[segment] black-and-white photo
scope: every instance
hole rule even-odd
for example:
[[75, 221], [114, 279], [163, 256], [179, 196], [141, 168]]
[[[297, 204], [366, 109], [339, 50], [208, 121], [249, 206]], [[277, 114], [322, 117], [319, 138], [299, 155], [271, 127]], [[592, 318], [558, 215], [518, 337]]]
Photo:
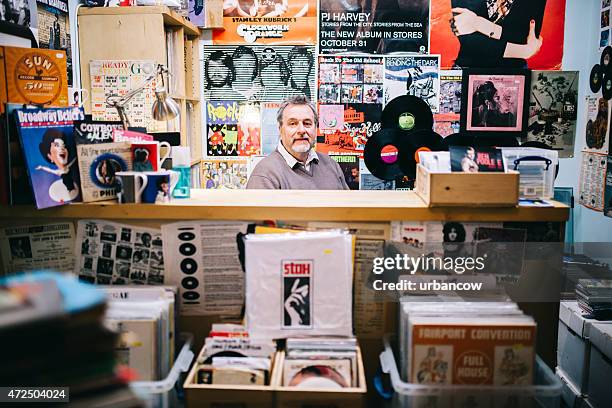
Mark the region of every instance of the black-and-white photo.
[[314, 58], [314, 46], [277, 46], [273, 47], [259, 46], [241, 46], [204, 46], [203, 53], [205, 63], [204, 76], [204, 98], [208, 100], [220, 100], [279, 101], [293, 95], [304, 95], [310, 99], [314, 96], [315, 73]]
[[132, 248], [127, 246], [123, 246], [119, 245], [121, 246], [117, 246], [116, 253], [116, 258], [118, 259], [125, 260], [129, 261], [131, 259], [132, 255]]
[[123, 278], [114, 278], [112, 282], [113, 285], [126, 285], [128, 282]]
[[151, 265], [154, 266], [163, 267], [164, 263], [163, 256], [163, 252], [160, 250], [152, 250], [150, 254], [151, 261]]
[[110, 275], [112, 275], [113, 271], [114, 261], [110, 259], [108, 259], [98, 258], [96, 270], [97, 274]]
[[98, 284], [105, 285], [109, 285], [111, 282], [111, 276], [98, 275], [96, 283]]
[[151, 246], [152, 237], [150, 233], [146, 232], [140, 233], [142, 232], [137, 232], [136, 237], [136, 245], [138, 246], [142, 246], [148, 248]]
[[10, 248], [11, 256], [12, 260], [19, 259], [28, 259], [32, 258], [32, 250], [30, 240], [28, 236], [24, 236], [20, 237], [13, 237], [8, 239]]
[[284, 283], [284, 327], [292, 327], [311, 326], [311, 314], [310, 310], [311, 304], [311, 298], [310, 277], [283, 277]]
[[118, 262], [116, 265], [116, 271], [118, 275], [122, 277], [127, 278], [129, 277], [130, 269], [130, 265], [131, 264], [127, 263]]
[[136, 249], [133, 253], [132, 263], [137, 264], [147, 265], [149, 261], [149, 254], [150, 256], [149, 250], [141, 249], [137, 250]]
[[163, 284], [164, 280], [163, 269], [152, 268], [149, 270], [148, 283], [151, 284]]
[[112, 253], [113, 245], [106, 243], [105, 242], [102, 246], [102, 249], [101, 256], [106, 258], [110, 258], [112, 257]]
[[131, 240], [132, 230], [127, 228], [122, 228], [121, 231], [120, 240], [123, 242], [131, 242]]
[[101, 232], [100, 237], [100, 241], [116, 242], [117, 238], [117, 233], [115, 232]]
[[143, 271], [132, 271], [130, 275], [130, 281], [131, 279], [132, 283], [135, 283], [135, 281], [146, 281], [147, 277], [145, 272]]
[[161, 236], [157, 236], [152, 242], [152, 246], [161, 248], [162, 246], [162, 241]]
[[38, 28], [38, 24], [36, 0], [0, 0], [0, 20], [20, 25], [34, 28]]
[[98, 224], [94, 223], [87, 223], [85, 226], [85, 235], [89, 237], [96, 237], [99, 230]]
[[83, 269], [89, 270], [93, 270], [93, 258], [91, 257], [84, 257], [83, 264]]

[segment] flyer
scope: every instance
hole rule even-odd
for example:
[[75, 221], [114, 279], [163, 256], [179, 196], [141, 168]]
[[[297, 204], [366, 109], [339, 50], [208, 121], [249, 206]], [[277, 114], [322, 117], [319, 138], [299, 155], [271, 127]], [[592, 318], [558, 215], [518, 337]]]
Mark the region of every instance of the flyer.
[[206, 105], [207, 131], [207, 156], [244, 156], [257, 155], [261, 153], [261, 110], [259, 104], [233, 101], [207, 101]]
[[247, 161], [246, 157], [241, 159], [211, 160], [203, 160], [201, 163], [201, 169], [202, 173], [201, 177], [203, 189], [245, 189], [247, 181]]
[[610, 118], [612, 111], [609, 101], [601, 97], [587, 96], [586, 101], [586, 121], [585, 119], [586, 127], [584, 133], [586, 147], [585, 150], [595, 153], [608, 153], [609, 145], [610, 122]]
[[224, 30], [214, 30], [213, 35], [213, 44], [258, 44], [281, 45], [314, 45], [316, 41], [317, 13], [317, 0], [264, 0], [252, 2], [247, 2], [235, 0], [223, 1], [223, 24]]
[[100, 284], [115, 284], [119, 285], [132, 284], [168, 284], [164, 275], [164, 259], [162, 237], [159, 229], [146, 228], [100, 220], [79, 220], [77, 225], [76, 240], [74, 252], [77, 256], [77, 262], [74, 266], [74, 273], [83, 281]]
[[0, 247], [2, 256], [4, 272], [8, 274], [39, 270], [54, 270], [62, 272], [71, 272], [74, 267], [75, 258], [74, 253], [75, 232], [72, 222], [66, 222], [41, 225], [22, 225], [0, 228]]
[[181, 315], [198, 316], [212, 315], [239, 316], [244, 303], [244, 284], [245, 276], [240, 261], [237, 241], [239, 234], [246, 233], [247, 224], [240, 222], [206, 222], [190, 221], [162, 225], [162, 233], [164, 241], [164, 257], [166, 261], [166, 274], [168, 278], [166, 283], [178, 286], [181, 300]]
[[440, 70], [440, 83], [439, 106], [439, 112], [434, 115], [434, 131], [444, 137], [459, 132], [460, 128], [461, 95], [462, 87], [462, 70]]
[[439, 104], [440, 86], [439, 67], [440, 59], [440, 55], [428, 55], [424, 56], [419, 56], [385, 57], [385, 75], [384, 80], [385, 94], [385, 104], [397, 97], [406, 94], [415, 96], [420, 98], [427, 102], [433, 113], [438, 113], [440, 108]]
[[612, 217], [612, 156], [607, 156], [607, 165], [605, 182], [604, 203], [604, 215], [608, 217]]
[[372, 54], [385, 54], [395, 52], [410, 52], [427, 53], [429, 49], [429, 28], [430, 0], [417, 0], [407, 1], [389, 0], [373, 1], [365, 0], [357, 2], [330, 0], [321, 0], [319, 12], [319, 50], [321, 54], [356, 52], [360, 52]]
[[579, 183], [579, 203], [588, 208], [598, 211], [603, 211], [604, 207], [604, 193], [606, 178], [607, 156], [604, 154], [582, 151], [582, 162]]
[[281, 101], [292, 95], [303, 95], [312, 100], [315, 94], [315, 50], [313, 46], [287, 45], [270, 46], [256, 45], [203, 45], [202, 55], [204, 60], [203, 81], [203, 100], [255, 101], [268, 102]]

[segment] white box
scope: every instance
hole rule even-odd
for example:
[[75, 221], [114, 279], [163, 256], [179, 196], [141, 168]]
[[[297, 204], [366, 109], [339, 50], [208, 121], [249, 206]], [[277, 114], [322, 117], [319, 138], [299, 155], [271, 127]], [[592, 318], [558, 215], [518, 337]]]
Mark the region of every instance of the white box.
[[595, 407], [608, 407], [612, 398], [612, 324], [598, 323], [594, 323], [590, 331], [590, 340], [592, 345], [591, 350], [589, 372], [589, 381], [587, 390], [588, 398]]

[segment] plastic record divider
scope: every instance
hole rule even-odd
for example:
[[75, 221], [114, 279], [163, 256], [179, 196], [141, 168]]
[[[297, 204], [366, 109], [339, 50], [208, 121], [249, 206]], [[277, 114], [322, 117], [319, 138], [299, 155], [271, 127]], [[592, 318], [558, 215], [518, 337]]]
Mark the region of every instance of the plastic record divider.
[[394, 407], [413, 408], [425, 406], [430, 403], [438, 407], [463, 406], [456, 400], [466, 401], [488, 399], [488, 407], [531, 407], [558, 408], [561, 402], [562, 384], [560, 380], [537, 354], [534, 369], [534, 385], [526, 385], [497, 386], [485, 385], [439, 385], [408, 383], [401, 380], [391, 342], [393, 335], [387, 334], [383, 337], [384, 351], [380, 354], [381, 372], [389, 375], [394, 393], [391, 397], [388, 392], [384, 396], [392, 398]]
[[168, 408], [174, 405], [170, 398], [171, 391], [176, 387], [180, 378], [181, 374], [188, 371], [194, 358], [194, 353], [191, 349], [193, 342], [193, 335], [189, 333], [181, 333], [180, 337], [183, 343], [181, 350], [176, 358], [172, 367], [166, 378], [158, 381], [136, 381], [129, 384], [133, 392], [146, 403], [145, 407]]

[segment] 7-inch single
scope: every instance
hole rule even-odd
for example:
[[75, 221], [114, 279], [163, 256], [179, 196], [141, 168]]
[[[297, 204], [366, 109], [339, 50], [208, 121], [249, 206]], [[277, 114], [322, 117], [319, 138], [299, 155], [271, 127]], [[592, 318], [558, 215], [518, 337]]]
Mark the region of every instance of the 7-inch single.
[[602, 95], [605, 99], [609, 101], [612, 97], [612, 70], [609, 70], [604, 74], [602, 84]]
[[590, 74], [589, 85], [592, 92], [595, 93], [599, 92], [601, 88], [602, 84], [603, 75], [601, 65], [597, 64], [595, 64], [592, 69]]
[[400, 138], [399, 143], [399, 166], [403, 174], [407, 176], [413, 181], [416, 177], [416, 166], [419, 160], [418, 155], [419, 151], [442, 151], [447, 150], [443, 142], [443, 138], [437, 133], [432, 130], [418, 130], [420, 131], [411, 132], [406, 136]]
[[411, 131], [427, 129], [432, 129], [433, 125], [433, 115], [431, 110], [426, 102], [419, 98], [411, 95], [402, 95], [391, 100], [383, 109], [381, 122], [383, 129], [395, 129], [405, 131]]
[[605, 70], [611, 68], [612, 66], [609, 62], [612, 62], [612, 47], [610, 46], [606, 46], [602, 52], [600, 62], [601, 67]]
[[368, 139], [364, 149], [364, 163], [373, 175], [383, 180], [393, 180], [397, 177], [403, 175], [399, 165], [399, 145], [400, 139], [411, 136], [412, 132], [408, 132], [394, 129], [384, 129], [384, 128]]

